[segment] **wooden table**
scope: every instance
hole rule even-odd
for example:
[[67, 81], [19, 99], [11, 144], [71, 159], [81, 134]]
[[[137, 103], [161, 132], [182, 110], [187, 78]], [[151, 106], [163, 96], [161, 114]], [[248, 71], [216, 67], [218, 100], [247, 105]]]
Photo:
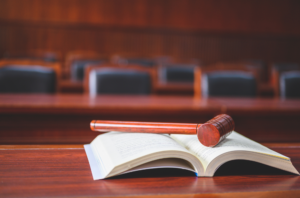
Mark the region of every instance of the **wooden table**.
[[78, 82], [70, 80], [60, 80], [58, 86], [58, 92], [61, 93], [77, 93], [82, 94], [84, 92], [83, 83], [84, 82]]
[[[26, 146], [1, 146], [0, 147], [0, 197], [96, 197], [110, 197], [114, 196], [119, 197], [129, 196], [140, 197], [150, 197], [154, 196], [159, 197], [197, 197], [201, 195], [205, 197], [300, 197], [300, 177], [269, 167], [263, 171], [259, 171], [265, 167], [262, 165], [258, 168], [252, 165], [252, 167], [235, 168], [235, 171], [227, 171], [226, 168], [222, 171], [218, 171], [216, 176], [212, 178], [198, 178], [188, 174], [190, 173], [177, 171], [167, 172], [144, 171], [137, 174], [130, 174], [109, 179], [93, 181], [87, 158], [82, 145], [52, 145], [34, 146], [30, 145]], [[272, 149], [290, 157], [296, 168], [300, 171], [300, 144], [265, 144]]]
[[193, 96], [194, 94], [194, 83], [168, 83], [156, 82], [154, 90], [155, 94], [160, 95], [175, 95]]
[[300, 117], [300, 100], [260, 99], [241, 99], [225, 98], [195, 99], [191, 97], [142, 96], [101, 96], [93, 98], [85, 95], [0, 95], [0, 144], [82, 144], [91, 142], [98, 134], [97, 132], [92, 132], [89, 127], [90, 121], [94, 119], [103, 120], [151, 121], [162, 122], [177, 122], [200, 123], [205, 122], [220, 113], [226, 113], [232, 116], [236, 124], [236, 131], [254, 140], [261, 142], [300, 142], [300, 131], [299, 127]]

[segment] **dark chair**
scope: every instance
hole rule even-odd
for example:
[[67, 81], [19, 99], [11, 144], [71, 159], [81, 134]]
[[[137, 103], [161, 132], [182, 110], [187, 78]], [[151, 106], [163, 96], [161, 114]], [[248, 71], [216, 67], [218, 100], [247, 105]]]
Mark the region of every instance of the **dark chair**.
[[165, 65], [160, 67], [158, 73], [160, 81], [160, 82], [167, 83], [193, 83], [194, 81], [194, 70], [196, 66], [194, 65], [173, 64], [172, 64], [168, 65]]
[[213, 72], [209, 72], [203, 75], [201, 85], [202, 83], [202, 95], [205, 97], [255, 97], [257, 92], [257, 85], [255, 76], [248, 72], [238, 71], [215, 71]]
[[275, 63], [272, 65], [272, 69], [274, 69], [278, 71], [279, 73], [287, 71], [298, 70], [300, 69], [300, 68], [299, 64], [295, 63]]
[[95, 51], [85, 51], [87, 50], [81, 51], [82, 50], [78, 51], [71, 51], [66, 54], [65, 61], [65, 73], [66, 79], [70, 79], [71, 81], [75, 81], [75, 83], [80, 83], [82, 82], [84, 77], [85, 77], [85, 72], [88, 66], [91, 65], [97, 65], [105, 63], [109, 61], [109, 57], [105, 55], [99, 53]]
[[272, 87], [276, 97], [281, 97], [280, 85], [280, 77], [282, 73], [291, 71], [295, 71], [300, 70], [300, 65], [296, 63], [274, 63], [272, 66], [271, 78], [270, 79]]
[[151, 76], [149, 72], [138, 70], [131, 69], [115, 68], [109, 68], [105, 67], [91, 70], [89, 74], [88, 80], [89, 86], [89, 91], [90, 95], [94, 96], [98, 94], [122, 94], [147, 95], [151, 93]]
[[86, 67], [90, 65], [94, 65], [97, 64], [97, 65], [101, 64], [105, 62], [104, 60], [74, 60], [71, 65], [71, 79], [75, 81], [82, 81], [85, 75], [85, 71]]
[[5, 66], [0, 68], [0, 93], [54, 93], [56, 88], [56, 73], [52, 68], [48, 68], [39, 66], [25, 66], [11, 65], [9, 66]]
[[300, 71], [291, 71], [289, 72], [283, 72], [280, 76], [280, 94], [282, 98], [300, 98]]
[[262, 84], [267, 82], [269, 77], [268, 74], [268, 66], [266, 62], [262, 60], [244, 60], [246, 61], [242, 61], [239, 63], [246, 65], [244, 66], [247, 70], [255, 72], [257, 75], [257, 79], [258, 83]]
[[136, 58], [131, 58], [127, 59], [127, 64], [130, 65], [138, 65], [146, 67], [152, 67], [156, 65], [156, 61], [152, 59], [148, 59]]
[[130, 65], [135, 65], [145, 67], [153, 67], [157, 65], [157, 61], [155, 59], [141, 58], [127, 58], [116, 56], [115, 56], [113, 61], [112, 61], [114, 64], [123, 66]]

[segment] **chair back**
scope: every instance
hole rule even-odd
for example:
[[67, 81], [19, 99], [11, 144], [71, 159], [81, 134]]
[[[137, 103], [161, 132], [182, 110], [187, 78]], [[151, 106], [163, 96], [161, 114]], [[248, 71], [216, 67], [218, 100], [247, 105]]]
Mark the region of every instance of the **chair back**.
[[257, 70], [248, 67], [246, 63], [241, 62], [227, 63], [220, 63], [222, 62], [207, 66], [203, 68], [198, 68], [195, 70], [194, 93], [195, 98], [208, 97], [253, 97], [257, 96], [259, 84], [258, 75], [259, 75]]
[[58, 89], [61, 76], [61, 66], [58, 62], [54, 63], [45, 62], [43, 61], [30, 60], [8, 59], [10, 60], [5, 59], [0, 61], [0, 70], [1, 76], [0, 83], [1, 89], [0, 87], [2, 93], [54, 93]]
[[281, 98], [300, 98], [300, 71], [290, 71], [288, 72], [283, 72], [280, 76], [280, 94]]
[[120, 67], [108, 67], [102, 66], [104, 67], [100, 67], [88, 68], [88, 81], [88, 89], [89, 95], [94, 96], [100, 94], [108, 94], [141, 95], [147, 95], [151, 94], [152, 90], [152, 80], [153, 76], [151, 70], [144, 69], [140, 69], [135, 67], [124, 68]]
[[274, 93], [276, 97], [280, 97], [281, 95], [280, 86], [280, 77], [283, 73], [291, 71], [300, 71], [300, 65], [296, 63], [274, 63], [272, 66], [271, 76], [270, 79], [271, 85], [274, 91]]
[[85, 68], [90, 65], [101, 64], [109, 61], [109, 57], [107, 55], [99, 54], [98, 52], [92, 51], [72, 51], [67, 53], [65, 60], [65, 64], [64, 75], [67, 79], [71, 79], [73, 81], [82, 82], [84, 77], [85, 77]]
[[257, 92], [257, 85], [255, 76], [248, 72], [240, 71], [216, 71], [214, 72], [205, 73], [202, 77], [202, 95], [205, 97], [255, 97]]
[[116, 65], [123, 66], [129, 66], [127, 65], [133, 66], [131, 65], [146, 67], [155, 67], [158, 63], [156, 59], [152, 58], [147, 58], [129, 57], [123, 57], [116, 55], [112, 58], [112, 60], [111, 62]]
[[84, 73], [86, 68], [87, 67], [91, 65], [97, 65], [101, 64], [105, 62], [105, 60], [74, 60], [71, 65], [71, 79], [74, 81], [83, 81], [84, 75], [85, 77]]
[[193, 83], [194, 81], [194, 70], [196, 66], [197, 65], [183, 64], [169, 64], [161, 66], [158, 69], [158, 77], [160, 82], [165, 83]]
[[54, 93], [56, 89], [56, 75], [54, 69], [38, 66], [28, 66], [11, 65], [5, 66], [0, 68], [0, 93]]
[[272, 69], [273, 69], [279, 72], [279, 73], [289, 71], [295, 70], [299, 70], [300, 69], [300, 65], [296, 63], [275, 63], [272, 65]]

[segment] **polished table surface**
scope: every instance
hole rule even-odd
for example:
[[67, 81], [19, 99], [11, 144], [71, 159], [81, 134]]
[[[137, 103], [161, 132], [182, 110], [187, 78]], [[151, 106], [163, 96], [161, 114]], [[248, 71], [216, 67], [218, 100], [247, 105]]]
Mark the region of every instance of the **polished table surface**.
[[165, 122], [203, 123], [220, 113], [226, 113], [232, 116], [235, 121], [237, 131], [257, 141], [264, 142], [300, 142], [300, 132], [299, 128], [300, 112], [300, 100], [263, 99], [259, 98], [252, 99], [240, 98], [222, 98], [196, 99], [192, 97], [142, 96], [106, 96], [90, 97], [86, 95], [24, 95], [12, 94], [8, 95], [2, 94], [0, 97], [0, 126], [3, 130], [0, 131], [0, 144], [67, 144], [88, 143], [98, 134], [95, 132], [91, 132], [89, 126], [90, 121], [95, 119], [104, 120], [142, 121]]
[[[261, 165], [261, 166], [240, 167], [230, 172], [225, 168], [212, 178], [198, 178], [184, 171], [182, 172], [176, 169], [170, 172], [148, 171], [137, 173], [133, 173], [109, 179], [93, 181], [87, 158], [82, 145], [21, 145], [17, 146], [7, 145], [2, 145], [0, 148], [0, 197], [107, 197], [124, 196], [147, 197], [157, 196], [158, 197], [197, 197], [201, 195], [205, 197], [300, 197], [300, 178], [299, 176]], [[300, 143], [290, 143], [288, 144], [265, 144], [266, 146], [287, 156], [290, 157], [295, 167], [300, 170]], [[264, 168], [264, 172], [259, 170]]]
[[94, 97], [89, 97], [88, 95], [70, 94], [45, 95], [43, 94], [38, 95], [32, 94], [23, 95], [17, 94], [0, 94], [0, 104], [1, 112], [24, 112], [28, 113], [47, 112], [52, 112], [68, 113], [72, 112], [81, 113], [99, 113], [99, 110], [105, 111], [107, 110], [111, 112], [115, 110], [121, 113], [131, 113], [126, 111], [130, 110], [143, 112], [146, 111], [157, 111], [170, 113], [187, 111], [190, 112], [194, 111], [198, 113], [214, 112], [219, 113], [225, 113], [232, 112], [242, 114], [247, 113], [262, 113], [268, 115], [270, 114], [293, 113], [300, 115], [300, 99], [296, 100], [271, 99], [263, 98], [208, 98], [196, 99], [192, 97], [168, 96], [135, 96], [113, 95], [105, 95]]

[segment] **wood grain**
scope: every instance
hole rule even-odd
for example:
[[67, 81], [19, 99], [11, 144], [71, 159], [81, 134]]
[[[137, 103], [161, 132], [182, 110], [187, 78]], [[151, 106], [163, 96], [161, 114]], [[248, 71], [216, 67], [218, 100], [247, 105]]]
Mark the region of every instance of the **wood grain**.
[[[99, 196], [104, 197], [122, 197], [126, 196], [143, 197], [149, 197], [153, 196], [164, 197], [197, 197], [201, 195], [205, 197], [211, 197], [222, 196], [227, 197], [250, 196], [255, 196], [274, 197], [283, 195], [298, 197], [300, 190], [300, 186], [299, 177], [285, 172], [278, 171], [267, 166], [265, 170], [273, 170], [266, 173], [258, 170], [253, 172], [249, 172], [245, 169], [237, 175], [225, 171], [222, 175], [220, 171], [214, 178], [197, 178], [186, 172], [173, 171], [168, 174], [161, 172], [152, 172], [126, 175], [109, 179], [93, 181], [87, 158], [83, 148], [75, 148], [57, 147], [49, 146], [49, 149], [42, 147], [39, 149], [32, 149], [16, 147], [15, 149], [0, 150], [0, 173], [1, 177], [0, 194], [3, 197], [24, 197], [24, 195], [31, 197], [95, 197]], [[298, 171], [300, 168], [300, 150], [297, 148], [285, 147], [269, 147], [278, 152], [291, 157], [293, 163]]]
[[282, 1], [249, 1], [227, 0], [221, 3], [217, 1], [193, 0], [160, 1], [156, 0], [130, 0], [125, 2], [121, 0], [107, 1], [90, 0], [84, 1], [80, 0], [72, 2], [68, 0], [56, 1], [30, 0], [23, 2], [16, 0], [0, 0], [0, 53], [18, 51], [27, 51], [37, 49], [52, 51], [58, 51], [64, 55], [70, 51], [79, 50], [96, 51], [101, 54], [132, 54], [138, 56], [163, 55], [169, 55], [178, 60], [198, 59], [205, 63], [213, 63], [217, 61], [260, 59], [267, 61], [300, 61], [298, 56], [300, 47], [299, 37], [300, 33], [299, 22], [299, 2], [294, 0]]
[[69, 79], [70, 80], [60, 80], [58, 91], [58, 93], [64, 93], [71, 94], [69, 93], [78, 94], [82, 94], [84, 93], [84, 89], [83, 82], [75, 82]]
[[194, 90], [193, 83], [172, 83], [166, 82], [168, 83], [162, 83], [158, 81], [157, 80], [155, 87], [155, 94], [158, 95], [167, 95], [187, 96], [193, 96], [194, 94]]
[[197, 130], [196, 129], [198, 124], [184, 123], [175, 123], [153, 122], [140, 122], [118, 121], [96, 120], [93, 120], [90, 124], [91, 130], [96, 131], [104, 132], [111, 131], [130, 132], [147, 133], [180, 134], [197, 134]]
[[31, 95], [0, 95], [0, 144], [82, 144], [91, 142], [99, 133], [91, 131], [89, 125], [92, 120], [113, 120], [132, 121], [155, 122], [202, 123], [221, 113], [225, 113], [231, 116], [235, 122], [235, 130], [240, 133], [256, 141], [263, 142], [299, 142], [300, 138], [299, 134], [300, 104], [300, 100], [258, 99], [211, 98], [209, 99], [195, 99], [191, 97], [143, 96], [111, 96], [105, 95], [94, 98], [82, 95]]
[[[76, 1], [68, 0], [46, 2], [42, 0], [29, 0], [25, 2], [21, 2], [17, 0], [1, 0], [0, 19], [34, 21], [49, 22], [90, 23], [100, 25], [116, 25], [120, 26], [151, 27], [164, 27], [180, 29], [201, 30], [211, 30], [231, 32], [237, 31], [241, 32], [262, 33], [285, 34], [300, 35], [300, 28], [297, 26], [299, 21], [300, 15], [298, 11], [299, 7], [299, 3], [293, 0], [283, 1], [277, 1], [267, 0], [263, 2], [259, 1], [249, 1], [227, 0], [221, 3], [220, 2], [199, 0], [190, 0], [184, 1], [178, 0], [174, 1], [144, 0], [131, 0], [124, 2], [121, 0], [108, 1], [88, 0], [85, 1], [81, 0]], [[268, 14], [264, 13], [268, 9]]]
[[235, 125], [234, 120], [229, 115], [225, 114], [220, 114], [203, 124], [198, 124], [197, 127], [197, 135], [198, 139], [204, 146], [211, 147], [215, 146], [222, 141], [229, 135], [234, 131]]

